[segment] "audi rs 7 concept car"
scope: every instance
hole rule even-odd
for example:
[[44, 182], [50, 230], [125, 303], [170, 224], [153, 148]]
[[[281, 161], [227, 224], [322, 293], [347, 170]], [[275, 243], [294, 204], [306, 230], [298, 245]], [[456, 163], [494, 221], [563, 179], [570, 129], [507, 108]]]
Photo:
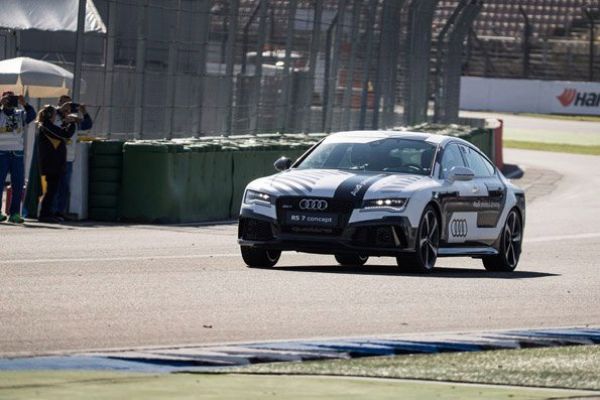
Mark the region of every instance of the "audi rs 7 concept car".
[[517, 265], [521, 251], [525, 216], [525, 193], [509, 181], [477, 147], [459, 138], [425, 133], [374, 131], [357, 131], [332, 134], [314, 146], [295, 162], [283, 157], [275, 162], [277, 174], [255, 180], [247, 186], [241, 207], [238, 238], [243, 259], [249, 267], [271, 267], [276, 264], [282, 251], [292, 251], [333, 255], [341, 265], [364, 265], [370, 257], [396, 257], [400, 268], [417, 272], [428, 272], [434, 268], [437, 257], [464, 256], [482, 259], [485, 269], [496, 271], [512, 271]]

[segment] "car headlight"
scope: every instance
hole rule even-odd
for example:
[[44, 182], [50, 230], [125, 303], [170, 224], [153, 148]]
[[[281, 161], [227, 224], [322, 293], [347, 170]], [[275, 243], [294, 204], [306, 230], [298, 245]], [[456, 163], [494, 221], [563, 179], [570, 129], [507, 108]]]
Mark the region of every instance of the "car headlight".
[[272, 195], [265, 193], [251, 190], [247, 190], [244, 199], [244, 203], [249, 205], [253, 204], [257, 204], [265, 206], [270, 206], [273, 204], [274, 198]]
[[396, 211], [400, 211], [404, 209], [407, 203], [407, 198], [383, 198], [381, 199], [373, 199], [364, 201], [362, 208], [366, 210], [388, 209], [392, 209]]

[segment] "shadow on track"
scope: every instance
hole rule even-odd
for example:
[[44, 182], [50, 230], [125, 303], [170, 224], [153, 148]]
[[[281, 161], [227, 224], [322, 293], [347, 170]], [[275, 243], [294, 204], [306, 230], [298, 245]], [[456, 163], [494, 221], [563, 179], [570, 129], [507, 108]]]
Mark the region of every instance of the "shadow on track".
[[491, 272], [484, 270], [461, 268], [437, 268], [432, 272], [428, 274], [419, 274], [402, 271], [398, 266], [383, 266], [379, 265], [359, 267], [348, 267], [336, 265], [314, 265], [312, 266], [287, 266], [271, 268], [264, 268], [269, 270], [336, 274], [372, 275], [413, 276], [427, 278], [451, 278], [466, 279], [470, 278], [489, 279], [527, 279], [560, 276], [559, 274], [529, 271], [497, 272]]

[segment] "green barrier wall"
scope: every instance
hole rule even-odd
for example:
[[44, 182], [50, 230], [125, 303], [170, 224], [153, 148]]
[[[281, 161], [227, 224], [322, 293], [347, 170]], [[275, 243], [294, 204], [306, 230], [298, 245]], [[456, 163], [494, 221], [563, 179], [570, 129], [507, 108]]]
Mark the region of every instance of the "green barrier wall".
[[[234, 137], [216, 143], [193, 142], [186, 145], [159, 141], [126, 143], [123, 150], [122, 193], [120, 200], [120, 217], [124, 221], [159, 223], [178, 223], [237, 218], [245, 187], [253, 179], [275, 173], [273, 165], [276, 159], [284, 155], [293, 159], [298, 157], [308, 148], [310, 144], [299, 144], [295, 141], [283, 142], [270, 142], [265, 137], [262, 143], [239, 144]], [[115, 199], [99, 193], [94, 198], [98, 204], [108, 205]], [[101, 169], [95, 175], [108, 175], [108, 171]], [[98, 186], [97, 192], [104, 191], [105, 186]]]
[[[230, 215], [232, 184], [232, 151], [202, 152], [192, 149], [174, 148], [169, 152], [153, 149], [136, 148], [126, 145], [124, 151], [123, 176], [123, 190], [121, 200], [121, 216], [123, 220], [141, 222], [164, 223], [176, 223], [208, 220], [227, 219]], [[156, 144], [157, 147], [168, 148], [163, 144]]]

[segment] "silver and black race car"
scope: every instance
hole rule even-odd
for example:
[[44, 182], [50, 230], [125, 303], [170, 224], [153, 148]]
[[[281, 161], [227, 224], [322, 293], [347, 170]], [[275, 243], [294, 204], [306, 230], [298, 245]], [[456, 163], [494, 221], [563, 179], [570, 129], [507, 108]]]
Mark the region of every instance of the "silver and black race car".
[[521, 252], [525, 214], [525, 198], [522, 190], [511, 184], [477, 147], [459, 138], [425, 133], [374, 131], [358, 131], [332, 134], [313, 147], [295, 162], [283, 157], [274, 163], [279, 173], [253, 181], [246, 188], [241, 209], [238, 235], [243, 259], [249, 267], [271, 267], [276, 264], [282, 251], [292, 251], [333, 255], [341, 265], [364, 265], [370, 257], [396, 257], [401, 268], [417, 272], [430, 272], [434, 267], [437, 257], [462, 256], [481, 258], [486, 269], [494, 271], [512, 271], [517, 266]]

